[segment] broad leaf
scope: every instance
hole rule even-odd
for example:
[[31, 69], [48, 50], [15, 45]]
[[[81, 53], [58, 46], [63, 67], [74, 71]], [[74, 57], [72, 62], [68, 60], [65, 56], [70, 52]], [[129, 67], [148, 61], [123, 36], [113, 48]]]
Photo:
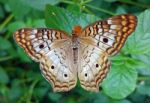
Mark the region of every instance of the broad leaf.
[[150, 9], [147, 10], [139, 15], [138, 18], [138, 22], [136, 30], [129, 38], [128, 42], [126, 44], [126, 52], [130, 53], [131, 54], [144, 54], [150, 52], [150, 44], [149, 46], [150, 42], [150, 20], [149, 16], [150, 18]]
[[137, 87], [137, 92], [143, 95], [148, 95], [150, 98], [150, 81], [146, 82], [147, 81], [142, 81]]
[[8, 40], [1, 37], [0, 38], [0, 50], [5, 50], [9, 49], [12, 45], [11, 44], [9, 40], [8, 42]]
[[8, 30], [13, 33], [14, 32], [18, 29], [25, 27], [26, 27], [25, 23], [21, 21], [15, 21], [17, 22], [13, 22], [8, 25]]
[[73, 27], [77, 25], [82, 25], [80, 26], [84, 27], [93, 22], [97, 20], [98, 18], [92, 15], [83, 14], [79, 12], [78, 13], [76, 12], [70, 12], [64, 9], [59, 8], [54, 6], [48, 5], [46, 7], [45, 18], [46, 16], [46, 23], [47, 27], [53, 28], [57, 29], [64, 30], [67, 32], [71, 33]]
[[[127, 42], [125, 46], [124, 50], [126, 54], [131, 54], [132, 58], [134, 58], [135, 59], [143, 62], [143, 65], [141, 62], [139, 66], [135, 66], [134, 68], [136, 67], [140, 72], [141, 74], [148, 75], [150, 74], [149, 69], [150, 65], [149, 64], [150, 59], [149, 61], [150, 55], [149, 56], [150, 50], [150, 30], [149, 26], [150, 28], [150, 23], [147, 22], [150, 22], [150, 18], [149, 20], [150, 14], [150, 9], [149, 9], [147, 10], [146, 10], [138, 16], [138, 24], [136, 30], [131, 36]], [[139, 62], [135, 61], [134, 60], [135, 64]]]
[[102, 84], [103, 89], [105, 93], [109, 96], [113, 98], [120, 99], [127, 97], [135, 88], [136, 86], [137, 73], [136, 69], [126, 67], [126, 66], [122, 64], [123, 65], [118, 66], [112, 65], [112, 68], [110, 70], [110, 72], [109, 72], [107, 77]]
[[52, 92], [48, 94], [48, 96], [52, 101], [56, 102], [56, 101], [61, 99], [62, 95], [58, 93], [52, 93]]
[[61, 1], [59, 0], [22, 0], [25, 4], [31, 6], [31, 7], [36, 9], [39, 10], [44, 10], [47, 3], [48, 4], [54, 5], [59, 3]]
[[9, 77], [5, 70], [1, 67], [0, 68], [0, 83], [4, 83], [5, 84], [9, 82]]
[[23, 0], [9, 0], [9, 2], [8, 2], [11, 10], [13, 14], [15, 17], [15, 18], [20, 19], [22, 19], [24, 16], [25, 14], [26, 16], [27, 12], [28, 14], [31, 8], [28, 7], [30, 6], [28, 6], [21, 1]]

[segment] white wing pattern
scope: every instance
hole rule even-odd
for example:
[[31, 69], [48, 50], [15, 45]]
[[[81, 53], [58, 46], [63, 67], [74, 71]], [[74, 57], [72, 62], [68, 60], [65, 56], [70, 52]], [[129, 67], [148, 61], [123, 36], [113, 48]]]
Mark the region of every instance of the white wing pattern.
[[[51, 29], [34, 29], [24, 28], [26, 29], [21, 29], [15, 32], [15, 33], [14, 37], [16, 41], [26, 52], [32, 59], [38, 62], [40, 62], [40, 67], [43, 75], [51, 84], [55, 92], [56, 91], [68, 91], [76, 85], [77, 75], [76, 69], [74, 69], [72, 62], [72, 57], [70, 48], [70, 45], [67, 45], [68, 41], [69, 43], [69, 38], [65, 32]], [[66, 52], [69, 51], [70, 51], [70, 52]]]
[[117, 54], [124, 44], [127, 38], [135, 29], [137, 23], [137, 19], [134, 15], [125, 14], [123, 15], [119, 15], [102, 21], [98, 21], [86, 27], [82, 30], [73, 30], [72, 36], [68, 36], [68, 34], [63, 31], [52, 29], [48, 29], [44, 28], [36, 29], [25, 28], [15, 31], [14, 37], [16, 41], [26, 52], [34, 61], [40, 62], [40, 66], [43, 76], [52, 84], [53, 90], [57, 92], [68, 91], [75, 87], [77, 80], [77, 74], [80, 81], [81, 86], [88, 91], [96, 92], [99, 91], [99, 85], [106, 76], [108, 71], [110, 67], [110, 62], [107, 57]]

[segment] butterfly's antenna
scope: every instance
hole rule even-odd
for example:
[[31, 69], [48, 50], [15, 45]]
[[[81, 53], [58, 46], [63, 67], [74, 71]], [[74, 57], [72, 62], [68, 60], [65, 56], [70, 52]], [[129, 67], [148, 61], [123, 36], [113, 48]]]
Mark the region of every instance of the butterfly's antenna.
[[75, 33], [75, 35], [79, 35], [81, 33], [82, 29], [82, 27], [78, 25], [74, 27], [72, 32], [73, 36]]

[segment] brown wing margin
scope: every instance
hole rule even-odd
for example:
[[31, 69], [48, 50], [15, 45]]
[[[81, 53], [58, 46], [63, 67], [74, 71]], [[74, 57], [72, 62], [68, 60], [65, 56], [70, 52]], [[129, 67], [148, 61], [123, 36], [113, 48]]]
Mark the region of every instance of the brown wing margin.
[[137, 23], [137, 18], [136, 16], [125, 14], [127, 15], [122, 15], [114, 17], [115, 18], [111, 18], [108, 20], [112, 20], [112, 24], [115, 25], [120, 25], [120, 26], [117, 30], [116, 28], [117, 35], [115, 39], [116, 40], [111, 48], [108, 48], [107, 51], [109, 55], [113, 55], [119, 52], [120, 50], [123, 46], [128, 36], [135, 30]]

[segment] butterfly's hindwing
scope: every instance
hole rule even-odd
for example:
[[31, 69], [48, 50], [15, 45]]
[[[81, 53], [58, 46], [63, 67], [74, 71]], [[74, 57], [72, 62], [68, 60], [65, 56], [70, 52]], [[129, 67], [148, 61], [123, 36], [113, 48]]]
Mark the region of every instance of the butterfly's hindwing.
[[42, 73], [47, 80], [52, 84], [54, 91], [60, 92], [61, 91], [68, 91], [74, 87], [75, 87], [77, 79], [77, 73], [76, 69], [75, 69], [72, 61], [70, 60], [73, 60], [69, 57], [72, 57], [70, 53], [67, 53], [66, 49], [67, 50], [71, 49], [67, 46], [63, 46], [65, 47], [56, 48], [51, 51], [50, 52], [45, 58], [47, 59], [43, 59], [46, 61], [41, 62], [40, 66], [41, 68]]
[[79, 52], [80, 56], [79, 54], [80, 60], [81, 60], [79, 65], [80, 65], [78, 69], [78, 74], [81, 86], [85, 89], [89, 91], [91, 91], [95, 92], [99, 91], [99, 85], [106, 76], [110, 65], [110, 62], [108, 60], [108, 55], [102, 50], [84, 41], [82, 41], [80, 46], [81, 46], [79, 51], [81, 52]]

